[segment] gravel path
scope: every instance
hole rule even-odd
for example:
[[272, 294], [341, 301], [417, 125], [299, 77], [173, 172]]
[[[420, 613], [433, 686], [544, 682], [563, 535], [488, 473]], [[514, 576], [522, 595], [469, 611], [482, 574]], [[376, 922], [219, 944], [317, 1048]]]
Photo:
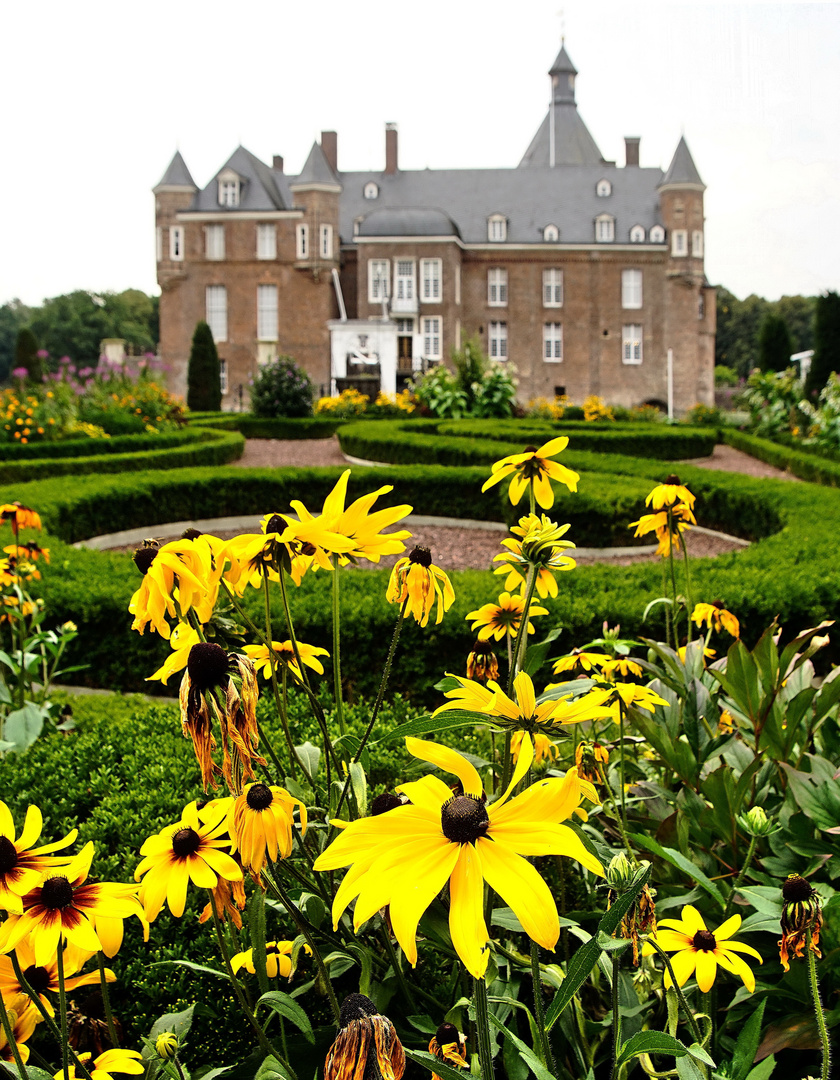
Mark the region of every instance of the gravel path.
[[687, 461], [686, 463], [702, 468], [741, 473], [753, 477], [779, 479], [800, 482], [799, 478], [790, 473], [767, 464], [747, 454], [725, 444], [717, 444], [711, 457]]

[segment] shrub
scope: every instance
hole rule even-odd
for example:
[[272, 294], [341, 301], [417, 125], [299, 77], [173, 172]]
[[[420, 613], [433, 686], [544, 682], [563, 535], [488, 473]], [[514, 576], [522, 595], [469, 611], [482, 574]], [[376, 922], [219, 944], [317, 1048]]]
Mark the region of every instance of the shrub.
[[700, 426], [719, 427], [723, 420], [721, 410], [717, 407], [698, 404], [688, 411], [684, 418], [684, 423], [696, 426]]
[[516, 397], [516, 382], [513, 371], [509, 366], [494, 362], [476, 388], [472, 413], [477, 417], [487, 418], [494, 417], [511, 417]]
[[190, 409], [217, 410], [221, 409], [221, 378], [219, 358], [211, 329], [205, 321], [199, 321], [195, 327], [188, 364], [187, 381], [187, 404]]
[[584, 400], [583, 407], [583, 419], [588, 422], [604, 420], [614, 420], [613, 410], [597, 395], [590, 395]]
[[307, 373], [298, 367], [290, 356], [281, 356], [260, 368], [254, 379], [251, 389], [251, 407], [255, 416], [267, 418], [284, 417], [306, 417], [312, 414], [313, 388], [312, 381]]
[[717, 364], [714, 369], [714, 379], [716, 387], [733, 387], [738, 385], [740, 380], [737, 372], [727, 365]]
[[823, 388], [832, 372], [840, 372], [840, 294], [829, 291], [817, 298], [814, 319], [814, 354], [808, 376], [806, 389], [809, 396], [813, 397]]
[[440, 418], [458, 418], [468, 413], [468, 397], [458, 380], [442, 363], [433, 368], [412, 385], [412, 392], [419, 402], [433, 415]]
[[12, 371], [23, 371], [27, 373], [25, 377], [30, 381], [40, 381], [43, 373], [42, 368], [42, 359], [39, 353], [37, 338], [29, 327], [21, 327], [16, 338], [14, 359]]
[[765, 316], [760, 328], [758, 337], [759, 359], [759, 367], [765, 371], [784, 371], [789, 365], [793, 347], [786, 321], [783, 317], [772, 312], [768, 312]]

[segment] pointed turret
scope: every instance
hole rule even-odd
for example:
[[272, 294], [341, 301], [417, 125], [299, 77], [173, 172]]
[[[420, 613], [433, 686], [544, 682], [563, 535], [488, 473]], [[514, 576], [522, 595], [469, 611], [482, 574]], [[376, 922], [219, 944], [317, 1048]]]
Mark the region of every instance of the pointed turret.
[[601, 153], [578, 112], [575, 97], [575, 80], [577, 72], [563, 44], [549, 72], [552, 96], [548, 112], [518, 167], [552, 167], [564, 165], [599, 165], [604, 161]]
[[664, 177], [659, 186], [659, 191], [669, 186], [677, 186], [694, 190], [704, 191], [706, 187], [700, 176], [686, 142], [685, 138], [682, 134], [670, 165]]
[[578, 73], [566, 51], [564, 42], [549, 72], [551, 80], [553, 101], [575, 101], [574, 88], [575, 77]]
[[340, 183], [325, 154], [320, 144], [316, 140], [312, 147], [300, 174], [290, 185], [292, 190], [315, 185], [327, 185], [340, 189]]
[[153, 190], [156, 194], [160, 189], [189, 189], [193, 192], [197, 190], [195, 183], [180, 152], [177, 149], [172, 159], [162, 178]]

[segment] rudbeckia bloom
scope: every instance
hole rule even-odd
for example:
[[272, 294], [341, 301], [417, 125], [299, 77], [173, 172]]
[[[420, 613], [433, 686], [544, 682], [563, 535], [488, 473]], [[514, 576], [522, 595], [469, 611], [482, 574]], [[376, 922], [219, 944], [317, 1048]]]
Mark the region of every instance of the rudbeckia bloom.
[[518, 504], [524, 491], [532, 484], [536, 501], [544, 510], [553, 507], [554, 495], [550, 480], [554, 480], [565, 485], [571, 492], [576, 492], [579, 475], [566, 467], [550, 460], [565, 449], [569, 441], [568, 437], [558, 437], [547, 442], [540, 447], [527, 447], [523, 453], [508, 456], [492, 464], [491, 476], [482, 487], [482, 493], [513, 473], [509, 489], [509, 498], [513, 505]]
[[622, 705], [626, 708], [637, 708], [653, 713], [656, 705], [668, 706], [668, 702], [650, 688], [631, 683], [614, 683], [607, 692], [605, 700], [615, 708]]
[[693, 622], [699, 627], [704, 624], [710, 629], [720, 633], [722, 628], [728, 631], [734, 638], [738, 638], [740, 631], [739, 622], [736, 616], [724, 608], [722, 601], [715, 601], [711, 604], [703, 603], [698, 603], [695, 607], [691, 617]]
[[494, 561], [499, 561], [505, 564], [495, 569], [495, 574], [507, 574], [505, 588], [509, 591], [518, 588], [524, 590], [528, 572], [532, 567], [536, 573], [536, 591], [541, 598], [558, 595], [558, 587], [553, 573], [572, 570], [577, 563], [564, 552], [575, 547], [574, 543], [561, 539], [569, 529], [569, 525], [558, 526], [545, 515], [530, 514], [521, 518], [518, 524], [510, 530], [520, 538], [506, 538], [501, 544], [508, 550], [494, 557]]
[[499, 673], [498, 658], [489, 643], [477, 640], [467, 658], [467, 677], [471, 680], [475, 680], [486, 685], [489, 681], [498, 681]]
[[[121, 1049], [109, 1049], [92, 1061], [92, 1055], [88, 1053], [78, 1054], [79, 1062], [88, 1068], [92, 1080], [112, 1080], [115, 1073], [139, 1075], [146, 1071], [142, 1061], [142, 1056], [139, 1052]], [[77, 1080], [75, 1065], [70, 1064], [69, 1069], [70, 1080]], [[63, 1070], [59, 1070], [54, 1076], [54, 1080], [63, 1080], [64, 1076]]]
[[314, 868], [322, 872], [350, 866], [333, 902], [333, 920], [335, 928], [348, 904], [355, 898], [354, 927], [358, 928], [384, 906], [389, 905], [392, 929], [410, 964], [417, 964], [416, 932], [420, 917], [448, 881], [450, 893], [449, 929], [454, 948], [470, 974], [481, 979], [488, 963], [489, 939], [483, 911], [484, 880], [514, 910], [528, 936], [547, 949], [553, 949], [560, 934], [556, 905], [547, 884], [524, 856], [554, 854], [570, 856], [599, 876], [604, 870], [569, 827], [559, 824], [573, 813], [581, 799], [581, 785], [574, 768], [562, 779], [543, 779], [511, 800], [511, 793], [526, 774], [534, 757], [530, 738], [525, 740], [508, 789], [493, 803], [485, 805], [481, 779], [472, 764], [452, 749], [409, 737], [405, 743], [410, 754], [458, 777], [462, 793], [457, 795], [439, 778], [431, 775], [398, 788], [411, 802], [380, 815], [351, 822], [315, 862]]
[[778, 943], [780, 951], [780, 960], [785, 971], [790, 969], [790, 955], [801, 958], [805, 952], [810, 930], [810, 950], [818, 957], [822, 956], [819, 946], [822, 917], [819, 895], [806, 879], [796, 874], [791, 874], [785, 881], [782, 887], [783, 910], [781, 919], [782, 937]]
[[234, 803], [232, 836], [235, 850], [239, 852], [243, 865], [258, 874], [264, 866], [266, 851], [273, 862], [291, 855], [295, 805], [299, 807], [302, 835], [306, 832], [307, 818], [305, 805], [283, 788], [262, 783], [247, 784]]
[[387, 602], [399, 604], [404, 618], [412, 615], [421, 626], [426, 626], [431, 612], [437, 602], [436, 624], [441, 622], [445, 611], [448, 611], [454, 601], [454, 592], [448, 575], [433, 563], [430, 549], [418, 546], [413, 549], [408, 556], [397, 561], [392, 570], [386, 594]]
[[685, 503], [689, 509], [693, 509], [695, 502], [695, 497], [686, 486], [682, 485], [677, 475], [671, 474], [666, 479], [663, 484], [659, 485], [652, 490], [645, 499], [646, 505], [650, 506], [656, 511], [673, 506], [678, 503]]
[[[33, 950], [26, 940], [21, 940], [14, 951], [25, 980], [37, 995], [50, 1015], [54, 1015], [54, 1010], [46, 992], [59, 993], [59, 987], [57, 955], [43, 966], [36, 964]], [[100, 974], [98, 968], [86, 974], [77, 974], [93, 954], [68, 945], [63, 953], [65, 988], [69, 992], [81, 986], [100, 984]], [[17, 976], [11, 959], [0, 955], [0, 991], [5, 1001], [15, 995], [26, 995], [25, 991]], [[107, 982], [116, 982], [116, 975], [111, 969], [105, 968]]]
[[172, 914], [180, 918], [185, 908], [187, 888], [191, 880], [198, 888], [214, 889], [220, 876], [234, 882], [242, 879], [242, 870], [223, 848], [229, 848], [231, 842], [227, 832], [226, 810], [220, 806], [217, 816], [204, 823], [200, 821], [194, 803], [185, 808], [180, 821], [163, 829], [160, 833], [148, 838], [141, 847], [140, 853], [145, 856], [135, 871], [136, 882], [145, 875], [140, 890], [140, 901], [143, 905], [146, 919], [152, 923], [166, 901]]
[[[253, 664], [256, 672], [265, 678], [270, 680], [272, 667], [272, 653], [278, 664], [285, 664], [298, 681], [302, 682], [301, 672], [296, 659], [291, 639], [281, 642], [272, 642], [272, 652], [264, 645], [247, 645], [243, 650]], [[302, 663], [319, 674], [324, 674], [324, 668], [318, 656], [329, 656], [329, 652], [323, 648], [309, 645], [297, 640], [297, 646]]]
[[40, 530], [42, 526], [40, 517], [36, 511], [14, 500], [12, 503], [0, 505], [0, 522], [9, 522], [16, 534], [20, 528], [32, 528]]
[[213, 551], [202, 534], [196, 539], [180, 539], [159, 547], [152, 545], [142, 547], [135, 552], [135, 563], [144, 576], [141, 586], [133, 595], [129, 604], [129, 612], [135, 616], [132, 628], [143, 634], [148, 623], [162, 636], [168, 639], [171, 633], [166, 618], [174, 619], [179, 612], [182, 616], [194, 608], [202, 624], [211, 618], [217, 597], [223, 567], [213, 556]]
[[22, 940], [27, 939], [33, 951], [36, 965], [43, 968], [54, 958], [59, 947], [65, 941], [88, 953], [99, 951], [104, 947], [94, 926], [93, 917], [100, 915], [110, 919], [122, 919], [143, 914], [136, 895], [136, 886], [108, 882], [86, 883], [94, 851], [94, 844], [90, 841], [67, 867], [51, 871], [40, 884], [23, 898], [23, 915], [11, 915], [0, 931], [0, 952], [7, 953], [16, 948]]
[[[477, 631], [479, 640], [487, 641], [491, 638], [500, 641], [508, 633], [514, 638], [518, 633], [524, 609], [524, 597], [504, 592], [500, 594], [497, 604], [489, 603], [467, 614], [465, 619], [474, 620], [470, 630]], [[529, 609], [529, 620], [527, 626], [527, 634], [533, 634], [535, 629], [531, 621], [531, 617], [548, 614], [548, 610], [532, 603]]]
[[[201, 912], [199, 922], [203, 924], [212, 918], [214, 907], [218, 917], [223, 923], [227, 918], [240, 930], [243, 924], [241, 914], [246, 905], [246, 898], [243, 881], [229, 881], [223, 877], [219, 877], [216, 886], [211, 890], [212, 898]], [[241, 861], [233, 854], [234, 861], [241, 867]]]
[[[466, 1037], [457, 1030], [453, 1024], [447, 1022], [440, 1025], [430, 1042], [428, 1049], [430, 1054], [454, 1068], [465, 1071], [469, 1071], [469, 1062], [466, 1057]], [[440, 1080], [440, 1077], [433, 1073], [433, 1080]]]
[[169, 677], [186, 667], [189, 655], [193, 645], [197, 644], [201, 640], [196, 629], [187, 623], [179, 622], [171, 634], [169, 641], [173, 650], [158, 670], [144, 681], [160, 680], [166, 686]]
[[15, 826], [10, 810], [4, 802], [0, 801], [0, 907], [11, 913], [22, 914], [22, 898], [40, 883], [43, 876], [53, 868], [72, 862], [72, 856], [51, 856], [50, 853], [67, 847], [75, 841], [79, 831], [74, 829], [60, 841], [38, 847], [33, 847], [41, 832], [43, 821], [41, 811], [34, 805], [29, 805], [20, 837], [16, 839]]
[[[39, 1012], [26, 995], [20, 994], [4, 1000], [14, 1040], [21, 1058], [24, 1064], [29, 1060], [30, 1050], [26, 1043], [31, 1037], [40, 1018]], [[16, 1065], [12, 1046], [8, 1043], [4, 1028], [0, 1024], [0, 1061], [8, 1062], [12, 1067]]]
[[[682, 908], [682, 919], [660, 919], [654, 940], [664, 951], [677, 953], [670, 960], [679, 986], [683, 986], [692, 974], [696, 974], [697, 984], [702, 992], [708, 992], [714, 983], [718, 966], [739, 977], [750, 992], [755, 990], [754, 973], [738, 953], [744, 953], [762, 962], [760, 954], [750, 946], [730, 940], [741, 926], [741, 915], [735, 915], [728, 919], [714, 932], [708, 930], [700, 913], [691, 904]], [[646, 944], [641, 955], [648, 956], [654, 954], [653, 946]], [[666, 990], [673, 985], [667, 970], [664, 977]]]
[[[267, 941], [266, 946], [266, 973], [269, 978], [289, 978], [292, 973], [292, 966], [291, 955], [294, 945], [294, 941]], [[237, 972], [243, 968], [252, 975], [256, 974], [256, 969], [254, 961], [253, 948], [235, 955], [231, 959], [232, 971]], [[311, 954], [310, 946], [304, 946], [307, 953]]]
[[668, 510], [663, 510], [653, 514], [644, 515], [637, 521], [630, 523], [628, 527], [636, 527], [635, 537], [640, 537], [654, 531], [658, 542], [656, 554], [664, 557], [669, 555], [672, 545], [680, 542], [682, 533], [696, 523], [693, 513], [687, 505], [679, 503], [670, 508], [670, 521]]
[[50, 561], [50, 554], [49, 549], [43, 548], [34, 541], [28, 541], [7, 546], [3, 549], [5, 553], [16, 558], [23, 557], [33, 562], [42, 557], [48, 565]]
[[610, 654], [580, 651], [561, 658], [554, 663], [553, 672], [559, 674], [566, 672], [572, 672], [576, 674], [587, 673], [601, 669], [605, 663], [609, 663], [612, 658]]
[[371, 999], [361, 994], [351, 994], [342, 1001], [339, 1022], [339, 1032], [327, 1055], [323, 1080], [361, 1080], [365, 1077], [381, 1080], [401, 1080], [405, 1069], [405, 1054], [393, 1024], [386, 1016], [381, 1015]]
[[607, 660], [602, 666], [602, 672], [604, 676], [612, 681], [618, 674], [625, 678], [632, 676], [640, 677], [643, 673], [643, 669], [639, 663], [627, 657], [615, 657], [617, 658]]
[[601, 771], [609, 763], [609, 751], [599, 743], [580, 742], [575, 751], [575, 762], [581, 779], [597, 783], [601, 781]]

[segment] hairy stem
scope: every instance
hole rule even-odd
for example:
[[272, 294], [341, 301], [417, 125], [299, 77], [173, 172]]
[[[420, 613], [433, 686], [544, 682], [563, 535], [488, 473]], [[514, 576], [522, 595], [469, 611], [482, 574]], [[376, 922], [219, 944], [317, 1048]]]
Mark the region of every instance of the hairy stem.
[[97, 958], [104, 1012], [111, 1042], [113, 1048], [117, 1048], [119, 1043], [111, 1005], [103, 954], [101, 950], [97, 954]]
[[[12, 951], [10, 955], [16, 978], [40, 1014], [44, 1022], [60, 1047], [62, 1041], [61, 1031], [39, 996], [26, 979], [21, 969], [16, 953]], [[87, 1067], [79, 1059], [72, 1047], [68, 1047], [72, 1063], [78, 1072], [87, 1080], [91, 1080], [91, 1074]]]
[[482, 1080], [494, 1080], [491, 1039], [490, 1035], [487, 990], [486, 982], [483, 977], [474, 981], [474, 1001], [476, 1020], [477, 1040]]
[[748, 850], [739, 874], [732, 888], [724, 913], [724, 920], [728, 918], [732, 907], [734, 903], [735, 895], [745, 879], [753, 858], [757, 844], [757, 837], [752, 835]]
[[663, 961], [672, 982], [672, 987], [676, 994], [691, 1031], [694, 1042], [702, 1046], [703, 1041], [698, 1024], [676, 979], [671, 961], [667, 954], [652, 937], [648, 937], [647, 941]]
[[808, 965], [809, 982], [816, 1020], [820, 1035], [822, 1054], [822, 1063], [821, 1080], [828, 1080], [830, 1071], [830, 1059], [831, 1049], [824, 1012], [820, 997], [816, 966], [816, 957], [812, 947], [812, 931], [809, 926], [807, 933], [806, 953]]
[[531, 969], [533, 985], [534, 1007], [536, 1024], [540, 1039], [544, 1062], [551, 1073], [556, 1076], [556, 1066], [549, 1034], [545, 1026], [545, 1017], [540, 970], [539, 953], [539, 945], [531, 939], [530, 945]]
[[64, 1080], [69, 1080], [69, 1038], [67, 1014], [67, 1004], [64, 972], [63, 945], [60, 940], [57, 951], [57, 964], [59, 991], [59, 1000], [61, 1035], [62, 1068]]
[[618, 1060], [621, 1038], [621, 1027], [619, 997], [619, 958], [616, 952], [612, 955], [612, 975], [611, 998], [612, 1020], [612, 1042], [611, 1075], [612, 1080], [617, 1080], [618, 1070]]
[[340, 596], [339, 573], [339, 560], [337, 554], [333, 554], [332, 559], [333, 568], [332, 581], [332, 653], [334, 688], [336, 714], [341, 735], [347, 734], [343, 713], [343, 696], [341, 676], [340, 649]]

